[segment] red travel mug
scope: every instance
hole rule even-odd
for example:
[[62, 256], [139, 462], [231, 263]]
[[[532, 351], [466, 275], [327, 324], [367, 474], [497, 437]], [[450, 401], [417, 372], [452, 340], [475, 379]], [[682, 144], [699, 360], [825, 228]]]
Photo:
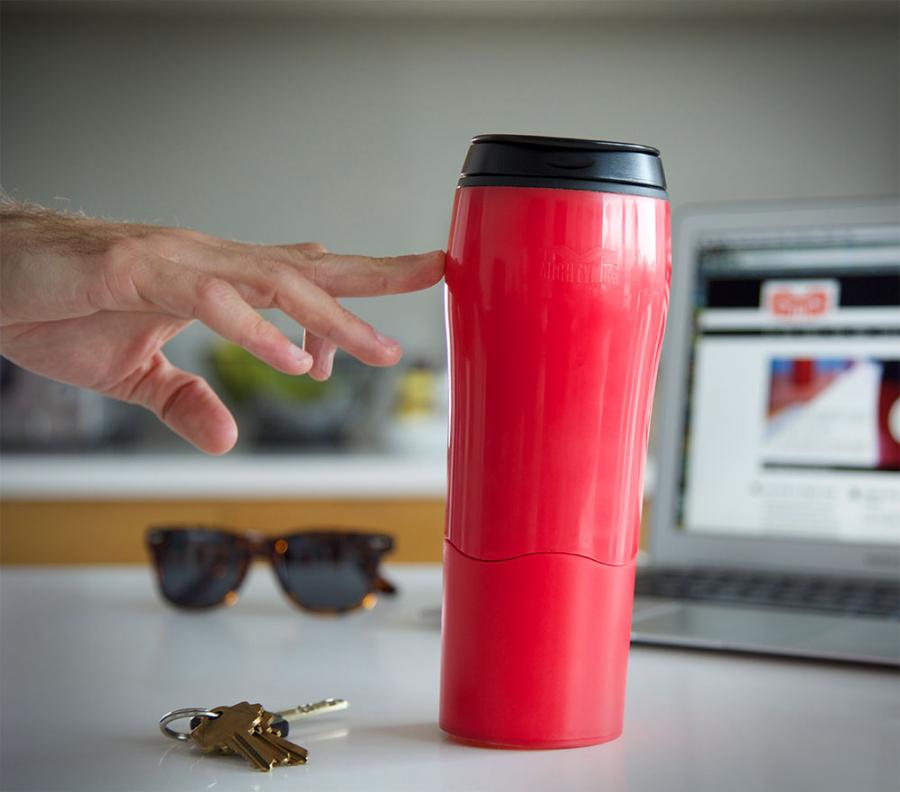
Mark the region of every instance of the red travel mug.
[[445, 532], [440, 727], [454, 738], [479, 744], [525, 748], [577, 747], [616, 739], [622, 730], [636, 553], [638, 546], [644, 470], [653, 392], [667, 309], [671, 268], [669, 208], [659, 151], [632, 144], [512, 135], [486, 135], [473, 138], [455, 196], [446, 271], [451, 393], [448, 500]]

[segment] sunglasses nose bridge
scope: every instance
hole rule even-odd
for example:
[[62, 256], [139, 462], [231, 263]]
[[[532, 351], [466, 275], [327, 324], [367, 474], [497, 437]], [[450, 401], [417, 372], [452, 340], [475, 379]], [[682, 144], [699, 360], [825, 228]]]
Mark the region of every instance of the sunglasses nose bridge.
[[252, 558], [267, 558], [271, 556], [272, 550], [273, 540], [263, 536], [248, 536], [248, 542], [249, 552]]

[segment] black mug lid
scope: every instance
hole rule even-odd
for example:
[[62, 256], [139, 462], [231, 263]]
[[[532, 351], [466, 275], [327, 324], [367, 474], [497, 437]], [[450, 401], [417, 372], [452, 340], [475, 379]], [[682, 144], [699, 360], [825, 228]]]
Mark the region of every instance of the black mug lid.
[[665, 178], [658, 150], [650, 146], [608, 141], [506, 134], [490, 134], [473, 137], [458, 183], [462, 186], [509, 186], [575, 189], [627, 193], [667, 199]]

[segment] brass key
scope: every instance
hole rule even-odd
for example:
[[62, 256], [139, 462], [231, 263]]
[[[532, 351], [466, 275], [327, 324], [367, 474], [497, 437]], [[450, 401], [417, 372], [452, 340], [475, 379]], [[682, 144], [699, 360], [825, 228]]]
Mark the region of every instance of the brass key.
[[230, 707], [218, 707], [211, 710], [217, 717], [202, 717], [199, 725], [191, 731], [191, 738], [203, 752], [238, 753], [259, 770], [268, 771], [277, 764], [294, 765], [306, 763], [308, 754], [305, 749], [288, 741], [271, 729], [273, 715], [264, 710], [261, 705], [242, 702]]
[[[330, 698], [324, 700], [276, 712], [267, 712], [261, 705], [242, 702], [232, 707], [219, 707], [214, 710], [198, 708], [182, 708], [167, 713], [160, 719], [159, 726], [164, 735], [174, 740], [195, 742], [203, 752], [226, 754], [239, 753], [254, 767], [267, 772], [274, 764], [293, 765], [306, 763], [308, 755], [305, 749], [285, 739], [289, 731], [289, 723], [312, 716], [340, 711], [349, 707], [347, 700]], [[190, 721], [190, 731], [178, 731], [169, 725], [183, 719]]]
[[292, 708], [275, 712], [270, 725], [272, 730], [284, 737], [288, 736], [289, 730], [289, 724], [309, 717], [342, 711], [348, 709], [349, 703], [343, 699], [328, 698], [320, 701], [305, 704]]
[[308, 759], [308, 753], [306, 749], [286, 739], [287, 729], [281, 731], [273, 726], [279, 717], [272, 713], [264, 712], [263, 718], [255, 730], [258, 737], [266, 743], [275, 755], [284, 757], [278, 763], [290, 765], [305, 764]]

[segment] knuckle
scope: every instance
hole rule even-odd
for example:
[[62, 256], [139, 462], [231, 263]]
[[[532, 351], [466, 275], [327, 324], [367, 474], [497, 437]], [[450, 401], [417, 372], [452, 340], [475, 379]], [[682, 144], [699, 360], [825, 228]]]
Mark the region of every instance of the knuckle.
[[191, 374], [186, 374], [180, 377], [168, 393], [164, 394], [164, 399], [159, 403], [153, 405], [153, 408], [160, 420], [167, 421], [174, 406], [179, 399], [191, 390], [198, 389], [202, 389], [205, 383], [203, 379], [197, 375]]
[[324, 339], [335, 339], [339, 332], [340, 324], [338, 320], [335, 316], [329, 314], [322, 317], [317, 324], [316, 335]]
[[179, 235], [176, 229], [159, 228], [148, 231], [137, 238], [144, 249], [162, 257], [178, 260], [183, 250], [183, 246], [186, 240]]
[[381, 292], [387, 291], [391, 283], [389, 275], [389, 259], [375, 259], [369, 266], [374, 284], [374, 288]]
[[157, 384], [164, 376], [168, 367], [167, 361], [161, 353], [157, 352], [151, 356], [147, 362], [119, 382], [106, 389], [105, 394], [127, 402], [140, 404], [152, 409]]
[[283, 308], [288, 301], [286, 297], [297, 280], [298, 274], [291, 265], [279, 260], [263, 259], [258, 262], [258, 290], [262, 293], [268, 295], [267, 302]]
[[231, 302], [234, 295], [234, 289], [229, 283], [217, 277], [205, 275], [199, 275], [196, 280], [194, 289], [195, 299], [194, 318], [201, 318], [197, 315], [211, 307]]
[[97, 310], [122, 308], [131, 304], [137, 300], [134, 279], [143, 257], [143, 250], [139, 241], [129, 238], [114, 241], [99, 258], [99, 264], [88, 293], [89, 302]]
[[280, 260], [266, 257], [264, 258], [259, 258], [256, 263], [258, 271], [266, 280], [273, 281], [277, 283], [286, 280], [291, 271], [290, 265]]
[[354, 318], [353, 314], [336, 302], [331, 309], [325, 309], [318, 315], [314, 330], [315, 334], [323, 340], [339, 341], [348, 337], [347, 326]]
[[232, 288], [228, 283], [214, 276], [202, 275], [197, 277], [195, 288], [198, 298], [202, 301], [219, 301], [225, 297], [231, 296]]
[[256, 317], [249, 320], [245, 325], [241, 332], [237, 341], [240, 346], [247, 347], [252, 347], [260, 342], [268, 339], [272, 329], [270, 323], [258, 315]]
[[296, 263], [300, 271], [308, 277], [315, 283], [317, 283], [321, 273], [332, 260], [333, 257], [328, 252], [326, 248], [316, 243], [310, 243], [312, 247], [303, 246], [300, 250]]

